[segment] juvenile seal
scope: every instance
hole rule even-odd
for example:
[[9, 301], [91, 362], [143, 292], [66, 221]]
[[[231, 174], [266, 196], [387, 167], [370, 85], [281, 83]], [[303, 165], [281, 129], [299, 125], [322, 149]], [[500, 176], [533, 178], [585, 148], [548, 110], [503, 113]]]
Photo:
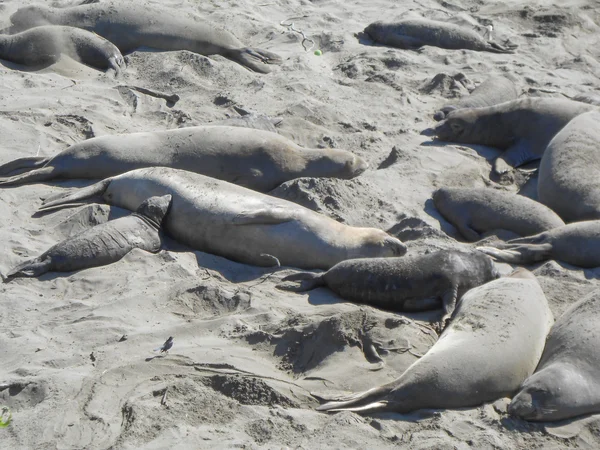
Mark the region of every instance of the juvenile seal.
[[125, 64], [122, 54], [116, 46], [107, 40], [91, 32], [77, 28], [66, 26], [40, 26], [35, 28], [12, 35], [0, 35], [0, 58], [16, 63], [31, 66], [49, 65], [57, 61], [61, 54], [65, 54], [77, 61], [98, 69], [109, 70], [114, 70], [115, 75], [119, 75]]
[[135, 247], [153, 253], [159, 252], [161, 246], [160, 227], [171, 203], [171, 195], [165, 195], [160, 197], [151, 197], [144, 201], [133, 214], [95, 226], [73, 237], [67, 239], [53, 246], [39, 257], [25, 262], [11, 270], [6, 276], [4, 282], [16, 277], [37, 277], [49, 271], [67, 272], [111, 264], [121, 259]]
[[443, 250], [434, 253], [402, 258], [385, 258], [353, 259], [340, 262], [324, 273], [320, 274], [307, 272], [284, 277], [283, 282], [292, 281], [301, 282], [298, 286], [279, 284], [278, 288], [297, 292], [310, 290], [322, 286], [326, 286], [344, 299], [392, 310], [406, 311], [425, 310], [437, 307], [442, 303], [445, 313], [443, 321], [452, 314], [457, 300], [470, 289], [500, 277], [490, 257], [478, 252], [469, 253], [453, 250]]
[[214, 25], [210, 22], [189, 16], [176, 9], [157, 8], [146, 5], [139, 5], [128, 2], [103, 2], [63, 8], [53, 8], [42, 5], [34, 5], [20, 8], [10, 18], [15, 30], [21, 30], [45, 24], [66, 25], [92, 31], [112, 42], [124, 53], [129, 53], [140, 47], [147, 47], [163, 51], [186, 50], [207, 56], [219, 54], [257, 72], [266, 73], [271, 72], [266, 64], [281, 64], [281, 58], [276, 54], [260, 49], [246, 47], [231, 33]]
[[327, 177], [352, 178], [364, 172], [368, 165], [363, 159], [347, 151], [335, 149], [306, 149], [275, 133], [249, 128], [221, 126], [200, 126], [173, 130], [98, 137], [89, 139], [74, 145], [53, 157], [30, 157], [18, 159], [0, 166], [0, 175], [7, 175], [16, 171], [30, 170], [26, 173], [0, 179], [0, 186], [16, 185], [28, 182], [46, 181], [58, 178], [79, 178], [94, 179], [105, 178], [143, 167], [162, 166], [187, 170], [238, 184], [259, 191], [266, 192], [273, 189], [283, 182], [300, 177]]
[[519, 94], [515, 85], [512, 81], [505, 77], [501, 76], [493, 76], [486, 79], [472, 91], [470, 95], [459, 98], [448, 103], [435, 113], [434, 120], [439, 121], [444, 119], [449, 112], [460, 109], [491, 106], [516, 99]]
[[600, 266], [600, 220], [577, 222], [549, 230], [533, 236], [511, 240], [503, 244], [499, 244], [498, 248], [489, 246], [483, 247], [477, 249], [501, 261], [517, 264], [529, 264], [550, 259], [562, 261], [579, 267], [592, 268]]
[[375, 22], [367, 26], [363, 31], [375, 41], [379, 43], [403, 49], [415, 49], [425, 45], [434, 46], [446, 49], [462, 49], [500, 53], [513, 53], [516, 46], [508, 47], [503, 47], [493, 42], [488, 41], [475, 31], [454, 24], [424, 19], [407, 19], [392, 23], [387, 23], [380, 21]]
[[549, 333], [544, 351], [535, 373], [525, 380], [520, 390], [512, 400], [508, 408], [510, 414], [529, 421], [551, 421], [567, 419], [585, 414], [600, 412], [600, 331], [600, 291], [595, 291], [572, 306], [560, 316]]
[[501, 174], [526, 163], [540, 158], [551, 139], [573, 118], [583, 113], [597, 108], [591, 105], [566, 99], [550, 98], [524, 98], [489, 107], [462, 109], [450, 112], [447, 117], [434, 128], [434, 133], [440, 140], [460, 143], [485, 145], [505, 150], [494, 162], [494, 172]]
[[528, 236], [565, 225], [557, 214], [542, 204], [523, 196], [488, 188], [449, 188], [445, 187], [437, 190], [433, 195], [434, 204], [443, 217], [456, 227], [461, 234], [469, 241], [477, 241], [482, 238], [481, 234], [489, 231], [502, 229], [511, 231], [523, 236]]
[[552, 140], [546, 149], [539, 167], [538, 182], [538, 197], [540, 201], [555, 211], [567, 222], [581, 221], [595, 219], [600, 219], [600, 180], [597, 176], [600, 172], [600, 130], [598, 126], [600, 122], [600, 112], [592, 111], [580, 115], [571, 120]]
[[291, 202], [263, 194], [226, 182], [187, 171], [161, 167], [155, 167], [131, 171], [62, 196], [56, 200], [45, 202], [41, 210], [45, 210], [101, 194], [108, 204], [134, 210], [146, 197], [171, 194], [173, 198], [171, 209], [165, 221], [165, 229], [173, 238], [195, 249], [222, 256], [235, 261], [261, 266], [286, 265], [309, 269], [321, 268], [326, 269], [345, 259], [358, 258], [402, 256], [406, 251], [406, 246], [399, 240], [378, 229], [351, 227]]
[[545, 296], [534, 275], [524, 269], [518, 269], [508, 277], [498, 279], [468, 291], [461, 299], [448, 326], [437, 341], [425, 355], [414, 363], [396, 380], [371, 390], [322, 405], [317, 410], [330, 411], [346, 410], [363, 412], [382, 411], [391, 411], [403, 413], [426, 408], [453, 408], [470, 407], [511, 395], [518, 390], [522, 382], [534, 371], [543, 351], [546, 336], [552, 326], [553, 318]]

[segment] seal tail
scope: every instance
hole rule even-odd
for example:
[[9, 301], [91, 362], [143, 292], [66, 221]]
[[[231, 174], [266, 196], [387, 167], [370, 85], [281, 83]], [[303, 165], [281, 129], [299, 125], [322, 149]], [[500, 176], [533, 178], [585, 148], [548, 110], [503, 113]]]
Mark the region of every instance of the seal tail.
[[11, 186], [41, 181], [46, 181], [55, 178], [56, 173], [57, 171], [55, 167], [49, 166], [30, 171], [23, 174], [12, 176], [13, 177], [0, 178], [0, 186]]
[[102, 194], [106, 189], [112, 180], [110, 177], [106, 179], [87, 187], [75, 190], [65, 195], [60, 194], [45, 200], [42, 205], [38, 210], [38, 212], [47, 211], [51, 209], [55, 209], [58, 207], [68, 207], [71, 203], [90, 198]]
[[[280, 281], [284, 282], [276, 286], [280, 290], [295, 292], [302, 292], [311, 290], [325, 285], [322, 275], [310, 272], [302, 272], [287, 276]], [[299, 285], [287, 284], [285, 282], [299, 282]]]
[[390, 408], [389, 407], [388, 401], [383, 399], [389, 392], [389, 387], [382, 386], [368, 390], [365, 392], [352, 395], [345, 397], [339, 398], [333, 401], [323, 404], [316, 408], [319, 411], [327, 411], [331, 412], [340, 411], [367, 412], [383, 411]]
[[513, 245], [509, 244], [504, 248], [500, 249], [492, 247], [477, 247], [477, 249], [499, 261], [515, 264], [528, 264], [549, 259], [552, 257], [552, 245], [548, 243], [549, 244], [533, 244]]
[[268, 73], [272, 70], [267, 65], [278, 65], [282, 63], [282, 60], [280, 56], [274, 53], [264, 50], [256, 48], [243, 48], [237, 49], [230, 50], [226, 56], [255, 72], [264, 73]]
[[0, 166], [0, 175], [3, 176], [9, 175], [10, 173], [20, 169], [26, 169], [30, 170], [34, 168], [42, 166], [48, 162], [51, 158], [41, 157], [26, 157], [24, 158], [19, 158], [15, 160], [11, 161]]

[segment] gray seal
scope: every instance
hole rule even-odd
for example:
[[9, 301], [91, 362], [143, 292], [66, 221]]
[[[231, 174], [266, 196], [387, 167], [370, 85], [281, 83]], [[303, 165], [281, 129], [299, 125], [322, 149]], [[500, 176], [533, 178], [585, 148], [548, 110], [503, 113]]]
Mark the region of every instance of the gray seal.
[[146, 132], [92, 138], [71, 146], [54, 157], [28, 157], [15, 160], [0, 166], [0, 175], [9, 175], [17, 171], [26, 173], [0, 178], [0, 187], [63, 178], [102, 179], [139, 168], [161, 166], [187, 170], [231, 182], [259, 191], [266, 192], [289, 180], [301, 177], [335, 177], [348, 179], [360, 175], [369, 166], [363, 159], [347, 151], [336, 149], [305, 149], [276, 133], [251, 128], [220, 126], [199, 126], [166, 131]]
[[407, 252], [406, 246], [399, 240], [378, 229], [353, 227], [342, 224], [328, 217], [291, 202], [256, 192], [234, 184], [187, 171], [161, 167], [134, 170], [102, 181], [95, 184], [46, 201], [41, 211], [69, 204], [101, 194], [106, 203], [134, 211], [144, 199], [153, 196], [169, 194], [173, 196], [172, 208], [165, 221], [165, 230], [176, 240], [195, 249], [228, 258], [235, 261], [261, 266], [273, 266], [278, 264], [310, 269], [327, 269], [345, 259], [357, 258], [401, 256]]
[[103, 2], [63, 8], [53, 8], [42, 5], [34, 5], [21, 8], [10, 17], [14, 29], [21, 30], [45, 24], [63, 25], [86, 29], [94, 32], [112, 42], [125, 54], [142, 47], [146, 47], [165, 51], [186, 50], [207, 56], [218, 54], [230, 59], [254, 71], [264, 73], [271, 72], [267, 64], [281, 64], [281, 58], [276, 54], [260, 49], [246, 47], [231, 33], [199, 18], [191, 17], [176, 9], [157, 8], [146, 5], [131, 4], [131, 2]]
[[378, 21], [367, 26], [363, 31], [375, 41], [382, 44], [403, 49], [415, 49], [426, 45], [449, 49], [463, 49], [496, 53], [513, 53], [516, 46], [504, 47], [488, 41], [475, 31], [454, 24], [426, 19], [408, 19], [390, 23]]
[[552, 138], [573, 118], [585, 112], [598, 109], [594, 106], [566, 99], [550, 98], [522, 98], [490, 107], [462, 109], [450, 112], [445, 120], [434, 128], [434, 133], [440, 140], [459, 143], [485, 145], [505, 150], [494, 162], [494, 171], [499, 174], [505, 173], [530, 161], [540, 159]]
[[445, 119], [448, 113], [452, 111], [465, 108], [469, 108], [493, 106], [508, 101], [517, 99], [519, 93], [514, 83], [509, 79], [503, 76], [492, 76], [485, 80], [468, 95], [452, 101], [443, 106], [439, 111], [434, 114], [434, 120], [439, 121]]
[[472, 407], [514, 394], [526, 378], [533, 373], [543, 352], [546, 337], [552, 325], [553, 317], [544, 294], [533, 274], [523, 269], [518, 269], [508, 277], [498, 279], [468, 291], [461, 299], [450, 322], [437, 341], [424, 356], [415, 362], [396, 380], [365, 392], [347, 397], [340, 397], [317, 408], [323, 411], [347, 410], [361, 412], [390, 411], [404, 413], [427, 408], [453, 408]]
[[540, 201], [554, 210], [567, 222], [581, 221], [595, 219], [600, 219], [600, 180], [598, 176], [600, 172], [600, 112], [592, 111], [576, 117], [567, 124], [552, 140], [546, 149], [539, 167], [538, 184], [538, 197]]
[[433, 195], [434, 204], [443, 217], [456, 227], [461, 234], [469, 241], [477, 241], [482, 238], [481, 234], [494, 230], [509, 230], [521, 236], [528, 236], [565, 225], [557, 214], [542, 204], [523, 196], [489, 188], [440, 188]]
[[550, 259], [561, 261], [584, 268], [600, 267], [600, 220], [591, 221], [577, 222], [549, 230], [533, 236], [510, 240], [506, 243], [494, 247], [490, 246], [478, 247], [478, 249], [500, 261], [517, 264], [529, 264]]
[[[443, 322], [451, 315], [459, 298], [470, 289], [485, 283], [500, 276], [491, 258], [479, 252], [470, 253], [453, 250], [443, 250], [434, 253], [400, 258], [387, 258], [353, 259], [340, 262], [324, 273], [320, 274], [307, 272], [290, 275], [284, 278], [278, 288], [298, 292], [310, 290], [322, 286], [326, 286], [344, 299], [396, 311], [417, 311], [439, 307], [442, 303], [445, 313]], [[286, 282], [300, 282], [297, 286], [284, 283]]]
[[66, 26], [41, 26], [12, 35], [0, 35], [0, 58], [19, 64], [30, 66], [40, 66], [49, 65], [57, 61], [61, 54], [65, 54], [75, 60], [92, 67], [104, 70], [112, 70], [117, 77], [125, 67], [125, 63], [122, 54], [116, 46], [107, 40], [91, 32], [77, 28]]
[[596, 290], [572, 306], [560, 316], [549, 333], [544, 351], [535, 373], [526, 380], [512, 400], [508, 408], [510, 414], [529, 421], [552, 421], [568, 419], [582, 415], [600, 412], [600, 327], [600, 291]]
[[111, 264], [121, 259], [135, 247], [150, 252], [155, 253], [160, 250], [162, 242], [160, 235], [161, 224], [169, 209], [171, 202], [171, 195], [165, 195], [160, 197], [151, 197], [144, 201], [133, 214], [95, 226], [75, 236], [56, 244], [37, 258], [24, 262], [7, 273], [5, 281], [18, 277], [37, 277], [49, 271], [67, 272]]

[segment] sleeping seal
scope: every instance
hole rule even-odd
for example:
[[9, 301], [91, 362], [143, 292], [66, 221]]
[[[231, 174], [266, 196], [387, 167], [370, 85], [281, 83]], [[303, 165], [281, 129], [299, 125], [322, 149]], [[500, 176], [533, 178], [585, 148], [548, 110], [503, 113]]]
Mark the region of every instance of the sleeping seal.
[[600, 172], [600, 130], [597, 126], [600, 122], [600, 111], [591, 111], [576, 117], [567, 124], [552, 140], [546, 149], [539, 167], [538, 184], [538, 197], [540, 201], [554, 210], [567, 222], [600, 219], [600, 180], [597, 176]]
[[177, 9], [156, 8], [145, 4], [133, 4], [129, 2], [101, 2], [64, 8], [53, 8], [42, 5], [27, 6], [19, 9], [10, 18], [14, 30], [22, 30], [37, 26], [50, 24], [71, 26], [92, 31], [112, 42], [124, 53], [129, 53], [141, 47], [147, 47], [163, 51], [186, 50], [207, 56], [219, 54], [257, 72], [266, 73], [271, 72], [266, 64], [281, 64], [281, 59], [278, 55], [261, 49], [245, 47], [233, 34], [216, 26], [210, 22], [189, 16]]
[[550, 98], [524, 98], [489, 107], [462, 109], [450, 112], [444, 120], [434, 128], [434, 133], [440, 140], [459, 143], [485, 145], [505, 150], [494, 162], [494, 172], [501, 174], [526, 163], [540, 158], [552, 138], [573, 118], [585, 112], [598, 109], [594, 106], [566, 99]]
[[516, 264], [529, 264], [550, 259], [561, 261], [577, 266], [587, 268], [592, 268], [600, 266], [600, 220], [577, 222], [549, 230], [533, 236], [510, 240], [506, 243], [498, 245], [498, 248], [489, 246], [477, 248], [479, 250], [501, 261]]
[[11, 270], [6, 276], [4, 282], [16, 277], [37, 277], [49, 271], [67, 272], [111, 264], [121, 259], [135, 247], [153, 253], [159, 252], [161, 246], [160, 227], [171, 203], [171, 195], [165, 195], [160, 197], [152, 197], [144, 201], [133, 214], [95, 226], [73, 237], [67, 239], [53, 246], [39, 257], [25, 262]]
[[483, 107], [491, 106], [516, 99], [519, 94], [515, 85], [512, 81], [503, 76], [492, 76], [485, 80], [468, 95], [452, 101], [443, 106], [434, 116], [434, 120], [439, 121], [444, 119], [450, 111], [466, 108]]
[[401, 256], [406, 253], [406, 246], [399, 240], [378, 229], [351, 227], [291, 202], [266, 195], [226, 182], [187, 171], [161, 167], [134, 170], [105, 180], [85, 188], [77, 189], [52, 201], [45, 201], [41, 211], [102, 194], [106, 203], [134, 211], [144, 199], [152, 196], [169, 194], [173, 196], [171, 210], [165, 221], [165, 229], [173, 238], [195, 249], [228, 258], [235, 261], [261, 266], [285, 265], [311, 269], [319, 268], [326, 269], [345, 259], [356, 258]]
[[525, 380], [519, 392], [513, 399], [508, 408], [510, 414], [529, 421], [553, 421], [567, 419], [585, 414], [600, 412], [600, 340], [600, 291], [595, 291], [569, 308], [555, 323], [548, 336], [543, 354], [535, 373]]
[[508, 230], [523, 236], [528, 236], [558, 227], [564, 226], [564, 222], [551, 210], [540, 203], [523, 196], [489, 188], [440, 188], [433, 195], [434, 204], [443, 217], [456, 227], [461, 234], [469, 241], [477, 241], [482, 238], [481, 234], [493, 230]]
[[363, 31], [375, 41], [379, 43], [403, 49], [415, 49], [425, 45], [434, 46], [446, 49], [462, 49], [500, 53], [513, 53], [516, 46], [508, 47], [503, 47], [498, 44], [488, 41], [475, 31], [454, 24], [426, 19], [407, 19], [392, 23], [387, 23], [380, 21], [375, 22], [367, 26]]
[[299, 286], [280, 284], [278, 288], [297, 292], [310, 290], [322, 286], [326, 286], [344, 299], [392, 310], [407, 311], [424, 310], [438, 307], [442, 303], [445, 313], [443, 320], [447, 319], [455, 308], [456, 301], [468, 290], [500, 276], [491, 259], [485, 255], [477, 252], [469, 253], [452, 250], [443, 250], [434, 253], [402, 258], [385, 258], [353, 259], [340, 262], [324, 273], [318, 274], [308, 272], [290, 275], [284, 278], [282, 282], [293, 281], [300, 282]]
[[397, 379], [389, 383], [362, 393], [340, 398], [316, 408], [325, 411], [349, 410], [361, 412], [388, 411], [403, 413], [426, 408], [452, 408], [471, 407], [511, 395], [518, 390], [520, 385], [535, 369], [543, 350], [546, 336], [552, 326], [553, 318], [545, 296], [534, 275], [524, 269], [518, 269], [508, 277], [498, 279], [468, 291], [459, 302], [451, 321], [438, 340], [424, 356], [415, 362]]
[[116, 46], [107, 40], [91, 32], [77, 28], [65, 26], [41, 26], [13, 35], [0, 35], [0, 58], [19, 64], [30, 66], [50, 65], [58, 60], [61, 54], [65, 54], [75, 60], [98, 69], [113, 70], [117, 77], [125, 67], [125, 63], [122, 54]]
[[15, 171], [30, 170], [26, 173], [0, 179], [0, 186], [16, 185], [29, 182], [45, 181], [60, 178], [77, 178], [96, 179], [105, 178], [143, 167], [163, 166], [191, 171], [227, 181], [260, 191], [266, 192], [289, 180], [301, 177], [336, 177], [349, 179], [361, 174], [369, 166], [363, 159], [347, 151], [335, 149], [306, 149], [275, 133], [249, 128], [221, 126], [200, 126], [173, 130], [98, 137], [89, 139], [70, 147], [53, 157], [30, 157], [18, 159], [0, 166], [0, 175], [7, 175]]

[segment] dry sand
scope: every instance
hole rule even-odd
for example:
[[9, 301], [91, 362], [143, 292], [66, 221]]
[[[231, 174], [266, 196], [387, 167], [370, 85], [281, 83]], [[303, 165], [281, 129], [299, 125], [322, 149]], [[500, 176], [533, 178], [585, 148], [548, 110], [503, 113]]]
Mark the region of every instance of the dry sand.
[[[49, 273], [38, 279], [20, 279], [0, 286], [0, 404], [12, 408], [13, 422], [0, 430], [0, 449], [38, 448], [305, 448], [599, 448], [600, 422], [596, 416], [555, 425], [531, 424], [506, 416], [507, 399], [472, 409], [361, 416], [353, 413], [325, 414], [314, 411], [317, 402], [308, 392], [362, 391], [395, 378], [437, 339], [428, 327], [442, 312], [406, 316], [347, 303], [324, 288], [302, 295], [277, 291], [273, 286], [293, 269], [273, 273], [189, 249], [167, 239], [166, 249], [155, 255], [136, 250], [114, 265], [64, 274]], [[456, 231], [434, 210], [430, 195], [439, 186], [490, 186], [535, 196], [535, 177], [524, 171], [502, 185], [489, 181], [490, 161], [500, 152], [479, 146], [434, 145], [420, 132], [434, 124], [432, 114], [451, 97], [465, 94], [490, 74], [503, 74], [513, 79], [525, 95], [599, 94], [600, 2], [571, 0], [558, 7], [552, 1], [500, 1], [262, 0], [215, 1], [167, 0], [159, 3], [224, 24], [245, 43], [281, 54], [285, 62], [268, 75], [255, 74], [222, 57], [205, 57], [185, 51], [165, 53], [139, 51], [127, 56], [128, 69], [118, 81], [66, 58], [44, 70], [24, 71], [4, 61], [0, 67], [0, 163], [24, 156], [56, 154], [67, 146], [93, 136], [205, 124], [239, 116], [233, 106], [284, 119], [277, 131], [303, 146], [347, 148], [369, 161], [371, 169], [355, 180], [300, 179], [287, 183], [272, 192], [352, 225], [380, 227], [407, 242], [410, 255], [445, 248], [465, 248]], [[35, 257], [62, 238], [126, 212], [97, 204], [32, 218], [43, 197], [90, 182], [70, 181], [0, 189], [0, 271], [4, 272], [28, 257]], [[520, 46], [513, 56], [425, 47], [414, 52], [364, 44], [355, 35], [374, 20], [402, 18], [406, 13], [463, 24], [494, 23], [496, 42], [508, 39]], [[600, 270], [580, 270], [552, 261], [533, 267], [556, 316], [599, 284]], [[169, 108], [165, 101], [126, 88], [128, 84], [180, 95], [181, 100]], [[290, 17], [317, 45], [309, 52], [304, 52], [299, 35], [278, 24]], [[4, 27], [14, 9], [30, 1], [10, 0], [0, 3]], [[396, 349], [383, 356], [384, 367], [368, 355], [372, 344]], [[174, 336], [174, 346], [166, 357], [149, 359], [168, 336]], [[457, 82], [463, 73], [469, 83]], [[160, 403], [167, 388], [166, 405]]]

